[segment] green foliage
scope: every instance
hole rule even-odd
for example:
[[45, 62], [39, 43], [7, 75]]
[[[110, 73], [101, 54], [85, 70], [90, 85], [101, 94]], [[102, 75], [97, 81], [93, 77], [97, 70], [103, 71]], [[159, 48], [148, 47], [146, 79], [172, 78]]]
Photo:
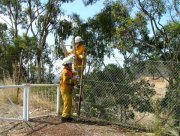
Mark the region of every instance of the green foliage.
[[154, 111], [151, 103], [152, 103], [151, 99], [152, 97], [155, 93], [156, 92], [152, 89], [151, 85], [146, 81], [142, 80], [139, 82], [135, 83], [133, 88], [136, 92], [135, 91], [135, 95], [132, 106], [138, 111], [141, 112], [152, 112]]
[[153, 112], [153, 109], [151, 105], [151, 98], [155, 93], [149, 83], [143, 80], [139, 81], [135, 81], [130, 75], [127, 75], [131, 73], [126, 73], [125, 74], [124, 69], [120, 68], [115, 65], [112, 64], [105, 67], [102, 71], [100, 70], [95, 70], [90, 74], [85, 76], [86, 80], [85, 78], [87, 88], [84, 89], [88, 92], [86, 92], [86, 97], [85, 97], [88, 103], [89, 107], [89, 108], [86, 109], [92, 109], [93, 113], [89, 112], [89, 114], [93, 114], [93, 116], [100, 116], [100, 118], [109, 119], [117, 119], [117, 117], [115, 117], [121, 115], [120, 121], [125, 121], [129, 119], [134, 117], [134, 112], [133, 114], [132, 107], [135, 111], [144, 112]]
[[61, 38], [66, 39], [72, 34], [72, 30], [70, 29], [72, 29], [72, 25], [71, 22], [70, 22], [66, 20], [61, 20], [63, 21], [60, 21], [58, 26], [57, 33]]
[[175, 120], [174, 123], [175, 126], [179, 126], [180, 112], [180, 99], [179, 101], [180, 93], [180, 89], [178, 88], [172, 88], [171, 90], [170, 88], [166, 94], [165, 98], [163, 99], [161, 103], [161, 107], [162, 107], [164, 112], [168, 114], [170, 117], [170, 115], [174, 117]]
[[7, 32], [8, 29], [6, 24], [5, 23], [1, 24], [3, 23], [0, 23], [0, 45], [3, 45], [1, 46], [0, 47], [2, 49], [4, 49], [7, 45], [9, 42], [9, 40]]
[[54, 51], [55, 49], [56, 58], [61, 58], [61, 59], [65, 57], [64, 54], [64, 53], [61, 47], [61, 43], [60, 39], [61, 37], [63, 41], [64, 40], [68, 39], [71, 34], [72, 36], [72, 23], [69, 21], [65, 19], [66, 20], [63, 20], [59, 21], [57, 27], [55, 35], [55, 46], [56, 44]]
[[[164, 110], [161, 105], [162, 105], [162, 101], [160, 100], [158, 100], [154, 102], [154, 113], [156, 117], [156, 120], [154, 125], [153, 126], [153, 131], [155, 136], [179, 136], [179, 132], [178, 131], [179, 127], [178, 126], [174, 126], [173, 121], [173, 115], [171, 115], [167, 113], [168, 115], [169, 116], [162, 117], [162, 116], [164, 112]], [[168, 111], [169, 113], [172, 111]]]
[[174, 23], [170, 23], [170, 24], [166, 26], [166, 31], [170, 33], [168, 34], [174, 34], [172, 35], [176, 37], [179, 36], [180, 32], [180, 22], [176, 22]]

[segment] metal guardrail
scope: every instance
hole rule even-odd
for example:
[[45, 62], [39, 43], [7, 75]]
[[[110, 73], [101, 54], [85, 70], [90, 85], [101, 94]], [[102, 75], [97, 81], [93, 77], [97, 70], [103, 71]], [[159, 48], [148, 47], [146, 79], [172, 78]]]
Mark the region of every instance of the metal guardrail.
[[[57, 84], [26, 84], [22, 85], [10, 85], [0, 86], [0, 92], [5, 91], [6, 91], [6, 89], [15, 88], [19, 88], [23, 89], [23, 101], [22, 105], [23, 109], [22, 117], [20, 119], [16, 118], [2, 117], [0, 117], [0, 120], [9, 120], [24, 121], [28, 121], [30, 118], [30, 95], [32, 90], [30, 90], [34, 87], [56, 87], [56, 114], [59, 114], [60, 112], [60, 96], [59, 85]], [[12, 106], [14, 105], [10, 98], [8, 98], [8, 99], [12, 105]], [[42, 93], [45, 90], [41, 90]], [[19, 109], [13, 108], [17, 110]], [[12, 89], [11, 91], [13, 91]], [[7, 92], [3, 92], [5, 93]]]

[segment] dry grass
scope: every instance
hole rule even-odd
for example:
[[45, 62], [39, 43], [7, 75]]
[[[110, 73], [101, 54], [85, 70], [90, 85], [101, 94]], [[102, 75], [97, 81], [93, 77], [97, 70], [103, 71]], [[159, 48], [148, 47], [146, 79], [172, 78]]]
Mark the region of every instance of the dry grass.
[[[8, 88], [4, 89], [0, 89], [0, 103], [9, 103], [9, 101], [13, 101], [11, 102], [18, 104], [22, 104], [23, 102], [23, 91], [20, 87], [19, 89], [17, 88]], [[30, 99], [31, 106], [37, 107], [41, 107], [47, 109], [47, 108], [52, 107], [52, 105], [53, 103], [44, 98], [41, 98], [40, 96], [33, 94], [31, 94], [30, 97], [31, 101]], [[2, 84], [5, 85], [12, 85], [16, 84], [11, 80], [13, 79], [7, 78], [5, 79], [4, 79]]]
[[57, 107], [53, 106], [55, 104], [53, 102], [48, 100], [45, 98], [41, 98], [41, 97], [37, 95], [31, 94], [30, 97], [30, 104], [33, 108], [37, 108], [48, 109], [46, 110], [51, 109], [51, 111], [53, 107], [54, 109]]
[[151, 85], [152, 86], [154, 86], [155, 92], [156, 92], [154, 96], [153, 95], [152, 100], [154, 100], [161, 99], [165, 97], [167, 90], [167, 86], [168, 88], [169, 84], [165, 79], [161, 78], [156, 78], [156, 76], [153, 80], [153, 77], [141, 77], [141, 79], [145, 79], [144, 80], [149, 82]]
[[[7, 103], [12, 102], [16, 104], [22, 104], [23, 102], [23, 96], [22, 89], [18, 88], [8, 88], [4, 89], [0, 89], [0, 102], [3, 103]], [[7, 78], [5, 79], [4, 79], [2, 84], [5, 85], [12, 85], [16, 84], [11, 80], [13, 79]]]
[[5, 78], [1, 81], [3, 85], [15, 85], [15, 82], [9, 77], [10, 78]]
[[135, 112], [135, 122], [141, 126], [143, 126], [147, 128], [152, 128], [152, 127], [154, 124], [156, 119], [154, 114], [150, 113], [145, 113]]
[[11, 103], [12, 102], [13, 103], [22, 105], [23, 101], [23, 96], [21, 95], [23, 95], [21, 90], [9, 88], [10, 89], [4, 89], [2, 90], [1, 88], [0, 95], [0, 103]]

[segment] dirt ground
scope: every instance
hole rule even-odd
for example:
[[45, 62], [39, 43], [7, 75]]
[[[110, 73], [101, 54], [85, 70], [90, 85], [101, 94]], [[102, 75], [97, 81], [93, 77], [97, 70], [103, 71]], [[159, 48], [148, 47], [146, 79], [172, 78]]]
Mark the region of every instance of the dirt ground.
[[25, 123], [26, 122], [14, 122], [0, 121], [0, 136], [149, 136], [153, 135], [149, 133], [144, 133], [136, 132], [134, 129], [133, 131], [119, 126], [113, 125], [107, 123], [97, 122], [88, 121], [80, 119], [76, 119], [74, 122], [68, 123], [62, 123], [60, 119], [60, 117], [52, 116], [48, 116], [50, 117], [37, 118]]

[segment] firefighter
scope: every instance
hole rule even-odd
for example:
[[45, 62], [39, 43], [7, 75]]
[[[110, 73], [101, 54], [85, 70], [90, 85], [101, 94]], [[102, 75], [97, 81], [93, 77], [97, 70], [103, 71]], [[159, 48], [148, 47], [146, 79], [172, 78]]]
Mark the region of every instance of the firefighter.
[[79, 100], [83, 100], [81, 95], [79, 93], [77, 94], [78, 89], [80, 92], [80, 82], [81, 76], [83, 73], [85, 67], [86, 61], [86, 48], [84, 42], [84, 41], [80, 36], [76, 36], [74, 40], [74, 45], [76, 53], [75, 55], [74, 52], [71, 51], [71, 55], [73, 53], [76, 58], [75, 57], [76, 61], [76, 65], [75, 63], [74, 66], [76, 71], [73, 72], [75, 72], [74, 75], [77, 75], [78, 78], [76, 79], [79, 79], [77, 84], [74, 87], [76, 94], [75, 101], [76, 101], [75, 105], [76, 104], [76, 112], [73, 113], [74, 117], [75, 116], [79, 115], [77, 114], [78, 112], [78, 103], [77, 103]]
[[86, 50], [85, 46], [84, 41], [80, 36], [76, 36], [78, 37], [75, 37], [75, 43], [76, 55], [77, 59], [76, 57], [76, 62], [77, 64], [76, 65], [79, 77], [81, 77], [81, 71], [82, 73], [85, 67], [86, 61]]
[[66, 59], [63, 59], [63, 61], [62, 65], [64, 66], [62, 72], [60, 84], [61, 92], [63, 103], [63, 107], [62, 116], [61, 118], [62, 122], [69, 122], [73, 121], [73, 118], [71, 116], [72, 100], [72, 93], [73, 87], [76, 83], [77, 81], [74, 77], [73, 79], [72, 67], [72, 63], [70, 59], [68, 61], [67, 57]]
[[86, 63], [86, 48], [84, 42], [84, 41], [80, 36], [76, 36], [74, 42], [75, 40], [75, 46], [74, 44], [76, 52], [76, 53], [75, 55], [73, 49], [69, 50], [71, 51], [66, 53], [67, 54], [65, 58], [66, 59], [68, 59], [73, 63], [74, 57], [76, 57], [75, 60], [76, 60], [76, 64], [74, 64], [73, 65], [75, 69], [76, 70], [72, 72], [76, 72], [74, 73], [80, 76], [78, 77], [81, 77], [81, 73], [82, 73], [85, 67]]

